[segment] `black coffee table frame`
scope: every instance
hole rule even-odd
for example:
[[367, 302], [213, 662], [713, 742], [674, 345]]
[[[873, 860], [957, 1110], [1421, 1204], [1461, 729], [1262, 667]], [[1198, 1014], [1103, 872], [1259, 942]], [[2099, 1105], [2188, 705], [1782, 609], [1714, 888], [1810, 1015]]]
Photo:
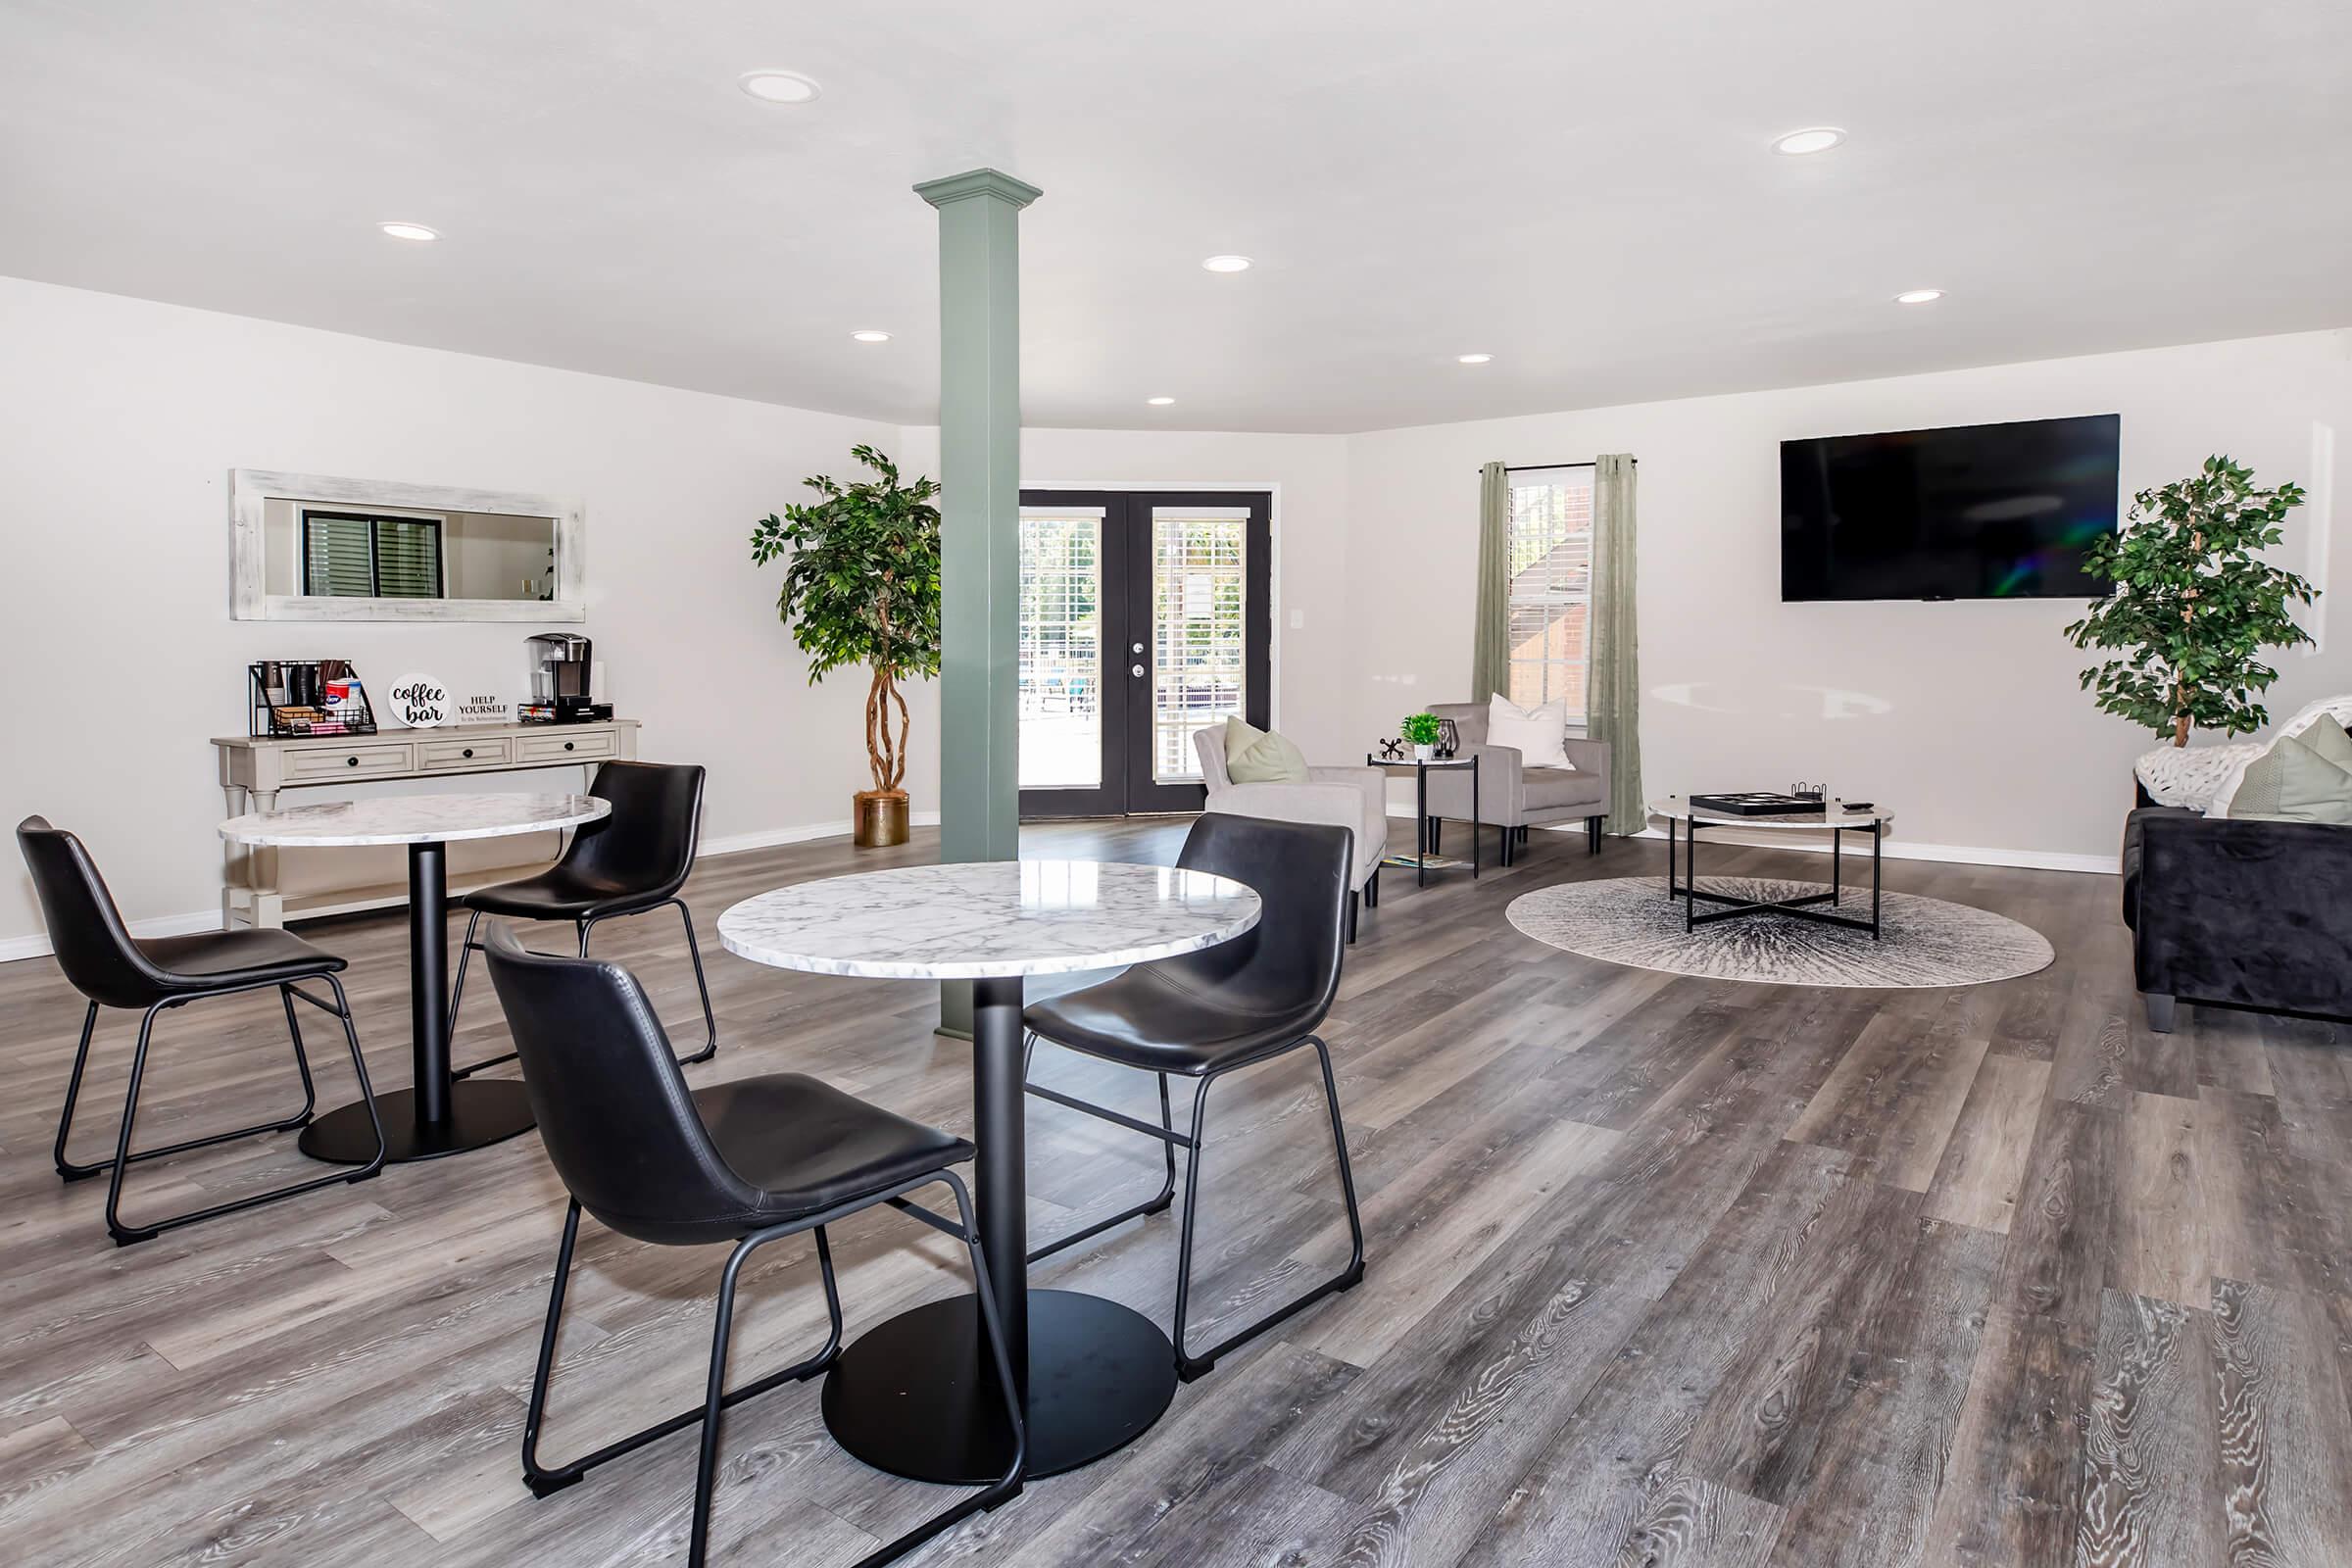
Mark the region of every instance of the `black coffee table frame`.
[[[1695, 850], [1700, 826], [1736, 828], [1741, 824], [1735, 820], [1701, 822], [1695, 815], [1684, 820], [1668, 814], [1669, 857], [1668, 891], [1670, 900], [1680, 897], [1685, 904], [1687, 933], [1706, 924], [1762, 913], [1784, 914], [1820, 923], [1867, 931], [1875, 941], [1882, 940], [1883, 846], [1886, 824], [1882, 818], [1865, 824], [1823, 823], [1833, 834], [1833, 879], [1831, 891], [1786, 900], [1749, 900], [1698, 888], [1695, 867]], [[1848, 831], [1868, 834], [1871, 841], [1871, 908], [1867, 919], [1814, 907], [1828, 904], [1834, 910], [1840, 902], [1842, 834]], [[1678, 820], [1688, 827], [1689, 844], [1683, 851], [1681, 884], [1677, 885]], [[1721, 906], [1699, 913], [1695, 906], [1701, 901]]]

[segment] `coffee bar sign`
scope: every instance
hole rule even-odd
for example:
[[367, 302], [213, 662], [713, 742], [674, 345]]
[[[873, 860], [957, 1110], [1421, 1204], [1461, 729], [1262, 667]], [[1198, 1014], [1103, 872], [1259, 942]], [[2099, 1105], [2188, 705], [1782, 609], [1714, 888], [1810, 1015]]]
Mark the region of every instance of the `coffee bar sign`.
[[392, 719], [400, 725], [415, 728], [436, 727], [451, 722], [452, 709], [446, 685], [436, 677], [420, 673], [402, 674], [388, 692]]

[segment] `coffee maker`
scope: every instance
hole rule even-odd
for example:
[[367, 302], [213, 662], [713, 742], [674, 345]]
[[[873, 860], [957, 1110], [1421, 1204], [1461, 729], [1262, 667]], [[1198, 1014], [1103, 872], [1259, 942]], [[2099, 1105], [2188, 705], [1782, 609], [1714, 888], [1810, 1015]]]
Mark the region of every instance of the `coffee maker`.
[[566, 633], [543, 633], [525, 640], [531, 657], [529, 699], [516, 710], [522, 722], [557, 723], [608, 720], [613, 715], [611, 704], [592, 701], [593, 644], [588, 637]]

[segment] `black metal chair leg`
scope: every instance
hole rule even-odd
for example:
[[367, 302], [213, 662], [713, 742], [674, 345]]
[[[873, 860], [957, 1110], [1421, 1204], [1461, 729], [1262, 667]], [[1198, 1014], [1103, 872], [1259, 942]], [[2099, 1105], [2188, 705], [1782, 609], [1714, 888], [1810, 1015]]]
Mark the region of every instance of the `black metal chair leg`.
[[1376, 862], [1365, 884], [1366, 906], [1377, 909], [1379, 903], [1381, 866]]
[[66, 1151], [99, 1010], [99, 1004], [93, 1001], [89, 1004], [70, 1078], [53, 1152], [53, 1160], [61, 1179], [70, 1182], [87, 1178], [107, 1167], [103, 1164], [79, 1165], [68, 1160]]
[[[1185, 1326], [1189, 1298], [1200, 1164], [1204, 1147], [1204, 1110], [1207, 1092], [1217, 1074], [1202, 1079], [1195, 1102], [1183, 1219], [1181, 1224], [1177, 1294], [1172, 1336], [1180, 1378], [1189, 1383], [1209, 1372], [1223, 1355], [1330, 1295], [1353, 1288], [1364, 1276], [1363, 1232], [1328, 1047], [1318, 1036], [1307, 1036], [1298, 1044], [1311, 1044], [1317, 1052], [1327, 1102], [1344, 1200], [1351, 1235], [1351, 1253], [1348, 1265], [1339, 1273], [1195, 1357], [1186, 1350]], [[1269, 1057], [1246, 1065], [1257, 1065]]]
[[[1130, 1220], [1162, 1212], [1173, 1206], [1176, 1164], [1172, 1104], [1167, 1073], [1156, 1073], [1161, 1125], [1167, 1136], [1161, 1140], [1164, 1161], [1163, 1185], [1152, 1199], [1055, 1240], [1027, 1253], [1027, 1262], [1034, 1263]], [[1024, 1088], [1028, 1088], [1028, 1072], [1038, 1039], [1033, 1032], [1026, 1034], [1024, 1053]]]
[[709, 1525], [715, 1480], [719, 1427], [725, 1403], [725, 1375], [735, 1298], [741, 1267], [760, 1244], [759, 1237], [747, 1237], [736, 1245], [724, 1268], [717, 1298], [702, 1426], [690, 1540], [689, 1568], [706, 1568]]
[[968, 1195], [961, 1180], [949, 1171], [940, 1177], [952, 1189], [974, 1276], [983, 1328], [1002, 1398], [1013, 1425], [1014, 1450], [1005, 1472], [986, 1489], [957, 1502], [858, 1560], [852, 1568], [881, 1568], [978, 1511], [992, 1511], [1017, 1496], [1024, 1486], [1027, 1446], [1026, 1425]]
[[1360, 900], [1357, 892], [1351, 889], [1348, 895], [1347, 917], [1347, 942], [1351, 945], [1355, 943], [1357, 936], [1358, 908]]
[[[550, 1468], [540, 1463], [538, 1448], [554, 1363], [555, 1348], [577, 1238], [581, 1208], [575, 1200], [568, 1207], [526, 1414], [522, 1451], [524, 1481], [535, 1496], [543, 1497], [579, 1482], [591, 1469], [708, 1417], [707, 1400], [559, 1467]], [[828, 1370], [838, 1357], [843, 1332], [841, 1305], [825, 1227], [815, 1227], [817, 1253], [831, 1327], [825, 1347], [816, 1356], [744, 1386], [723, 1397], [722, 1406], [732, 1406], [790, 1381], [803, 1381]]]
[[294, 1004], [294, 998], [290, 986], [280, 986], [280, 993], [295, 1057], [304, 1092], [304, 1106], [293, 1121], [293, 1125], [306, 1125], [312, 1117], [316, 1103], [315, 1085]]
[[[336, 994], [336, 1005], [332, 1008], [289, 985], [280, 986], [306, 1093], [306, 1106], [293, 1118], [135, 1152], [131, 1151], [137, 1105], [156, 1016], [185, 1002], [171, 999], [151, 1005], [143, 1012], [128, 1081], [115, 1157], [104, 1167], [111, 1173], [105, 1214], [109, 1233], [119, 1247], [147, 1241], [167, 1231], [332, 1185], [365, 1180], [379, 1173], [388, 1150], [346, 997], [338, 979], [331, 975], [321, 976]], [[376, 1132], [378, 1147], [373, 1159], [355, 1170], [344, 1170], [139, 1225], [125, 1225], [121, 1216], [122, 1192], [128, 1165], [265, 1132], [289, 1130], [309, 1120], [315, 1103], [315, 1091], [291, 1003], [296, 996], [341, 1017], [363, 1100]]]
[[[827, 1345], [817, 1357], [730, 1392], [724, 1383], [736, 1296], [743, 1265], [760, 1247], [811, 1227], [806, 1219], [740, 1238], [724, 1269], [715, 1305], [712, 1340], [705, 1396], [699, 1404], [553, 1472], [539, 1466], [536, 1454], [565, 1291], [576, 1246], [580, 1204], [569, 1203], [526, 1415], [523, 1454], [526, 1483], [539, 1497], [576, 1483], [589, 1469], [693, 1424], [701, 1427], [689, 1546], [689, 1568], [704, 1568], [714, 1494], [722, 1412], [789, 1379], [809, 1377], [830, 1367], [838, 1353], [842, 1333], [840, 1305], [825, 1228], [814, 1226], [831, 1325]], [[942, 1171], [934, 1179], [950, 1187], [958, 1212], [956, 1225], [904, 1199], [904, 1191], [826, 1211], [829, 1219], [885, 1201], [956, 1236], [967, 1247], [991, 1365], [1013, 1429], [1013, 1453], [1001, 1478], [860, 1559], [855, 1568], [880, 1568], [978, 1510], [997, 1508], [1020, 1493], [1025, 1477], [1027, 1439], [1025, 1421], [967, 1190], [954, 1172]]]
[[710, 1059], [715, 1054], [717, 1044], [714, 1012], [700, 954], [690, 909], [681, 898], [668, 901], [680, 911], [707, 1028], [706, 1042], [701, 1050], [680, 1059], [682, 1064], [692, 1064]]
[[[682, 1066], [707, 1061], [715, 1054], [717, 1041], [714, 1011], [689, 907], [682, 899], [673, 898], [644, 909], [627, 911], [631, 914], [649, 913], [656, 908], [675, 906], [681, 915], [706, 1025], [706, 1041], [698, 1051], [677, 1058]], [[482, 949], [474, 938], [481, 911], [470, 912], [450, 1009], [449, 1036], [454, 1043], [459, 1008], [463, 997], [467, 964], [472, 952]], [[510, 1052], [453, 1070], [452, 1079], [464, 1079], [481, 1071], [516, 1059], [516, 1053]], [[575, 921], [578, 956], [587, 957], [591, 931], [599, 921], [619, 916], [608, 914]]]
[[[290, 1130], [307, 1124], [315, 1108], [315, 1089], [298, 1028], [294, 1025], [290, 995], [287, 1000], [289, 1022], [305, 1092], [305, 1105], [292, 1116], [146, 1150], [131, 1156], [133, 1162], [154, 1159], [270, 1132]], [[52, 1158], [62, 1180], [70, 1183], [92, 1177], [115, 1168], [113, 1157], [84, 1164], [68, 1159], [66, 1150], [77, 1104], [100, 1004], [92, 1003], [85, 1016], [85, 1024], [69, 1084]]]
[[105, 1209], [108, 1228], [118, 1247], [152, 1238], [158, 1231], [151, 1229], [135, 1231], [122, 1225], [118, 1214], [123, 1175], [131, 1159], [130, 1149], [138, 1098], [155, 1017], [165, 1004], [152, 1004], [142, 1014], [127, 1085], [124, 1108], [119, 1130], [117, 1153], [111, 1164], [109, 1191]]
[[[449, 1009], [447, 1032], [449, 1041], [454, 1045], [471, 954], [483, 950], [476, 934], [482, 911], [469, 909], [467, 926], [463, 943]], [[451, 1070], [452, 1080], [463, 1080], [487, 1069], [516, 1059], [516, 1052], [509, 1052]]]

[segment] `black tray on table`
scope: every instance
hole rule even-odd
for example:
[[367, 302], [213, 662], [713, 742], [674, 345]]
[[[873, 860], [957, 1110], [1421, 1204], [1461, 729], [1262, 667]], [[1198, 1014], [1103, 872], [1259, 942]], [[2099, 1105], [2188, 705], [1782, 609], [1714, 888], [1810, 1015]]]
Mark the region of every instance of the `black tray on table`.
[[1689, 805], [1694, 809], [1739, 816], [1788, 815], [1825, 812], [1825, 800], [1820, 797], [1798, 796], [1776, 792], [1740, 792], [1717, 794], [1695, 794], [1689, 797]]

